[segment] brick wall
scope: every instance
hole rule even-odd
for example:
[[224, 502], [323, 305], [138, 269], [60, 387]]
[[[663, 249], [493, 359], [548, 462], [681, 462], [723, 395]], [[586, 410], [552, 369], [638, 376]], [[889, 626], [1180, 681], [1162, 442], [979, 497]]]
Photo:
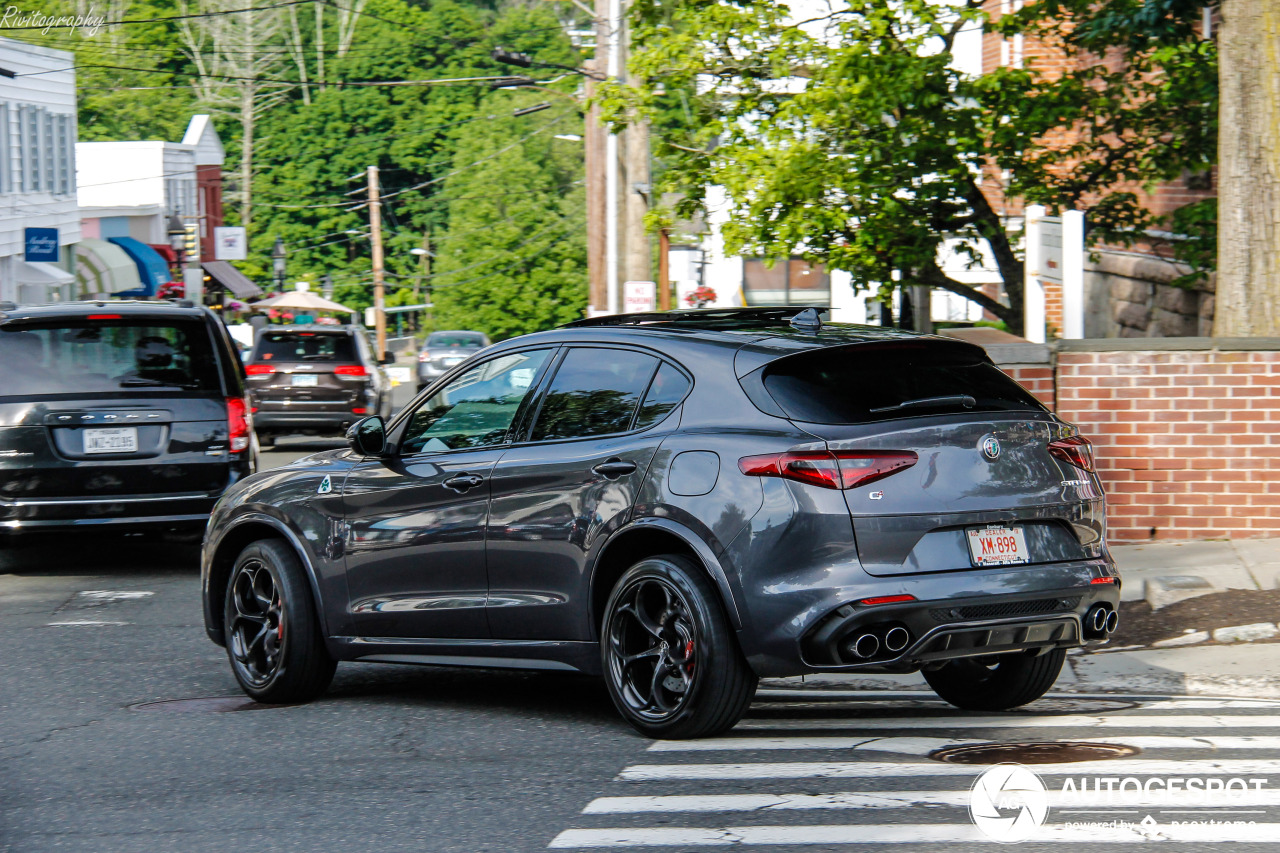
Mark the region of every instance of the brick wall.
[[1052, 367], [1045, 365], [1019, 365], [1001, 364], [1001, 369], [1034, 395], [1038, 399], [1051, 409], [1055, 409], [1055, 379]]
[[1058, 415], [1078, 425], [1095, 446], [1099, 471], [1108, 494], [1110, 540], [1191, 539], [1280, 535], [1280, 489], [1272, 485], [1280, 475], [1280, 341], [1269, 339], [1186, 338], [1158, 348], [1153, 342], [1079, 341], [1058, 343], [1056, 397]]

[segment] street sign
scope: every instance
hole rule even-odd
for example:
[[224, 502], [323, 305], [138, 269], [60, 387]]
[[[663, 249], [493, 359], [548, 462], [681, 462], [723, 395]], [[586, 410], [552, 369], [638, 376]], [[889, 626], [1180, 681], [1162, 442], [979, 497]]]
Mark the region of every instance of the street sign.
[[214, 228], [215, 260], [247, 260], [247, 242], [246, 229], [242, 227], [223, 226]]
[[27, 227], [24, 233], [24, 260], [28, 262], [57, 262], [59, 258], [58, 228], [49, 228]]
[[626, 281], [624, 285], [624, 296], [623, 313], [631, 313], [650, 312], [656, 310], [656, 283], [652, 281]]

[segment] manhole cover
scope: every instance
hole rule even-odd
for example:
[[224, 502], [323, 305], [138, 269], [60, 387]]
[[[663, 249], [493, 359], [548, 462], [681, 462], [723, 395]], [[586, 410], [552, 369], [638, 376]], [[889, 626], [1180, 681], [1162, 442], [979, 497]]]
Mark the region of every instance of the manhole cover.
[[291, 707], [287, 705], [259, 703], [244, 697], [216, 697], [158, 701], [138, 704], [130, 706], [132, 710], [145, 712], [208, 713], [230, 712]]
[[991, 765], [1008, 762], [1023, 764], [1048, 764], [1082, 762], [1120, 758], [1136, 755], [1141, 751], [1137, 748], [1123, 745], [1085, 742], [1029, 742], [1025, 743], [993, 743], [973, 744], [942, 749], [930, 753], [929, 757], [943, 762], [960, 764]]

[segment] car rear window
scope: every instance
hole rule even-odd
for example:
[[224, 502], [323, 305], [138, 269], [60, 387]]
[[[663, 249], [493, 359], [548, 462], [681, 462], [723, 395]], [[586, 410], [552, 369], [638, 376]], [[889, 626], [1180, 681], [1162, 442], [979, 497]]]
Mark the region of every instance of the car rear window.
[[870, 345], [823, 349], [780, 359], [765, 367], [762, 380], [766, 391], [789, 417], [798, 421], [829, 424], [855, 424], [923, 415], [1003, 411], [1046, 411], [1041, 403], [977, 351], [969, 347], [940, 344], [897, 344], [881, 346]]
[[354, 338], [345, 333], [291, 332], [266, 331], [261, 336], [251, 360], [256, 361], [296, 362], [300, 361], [319, 362], [339, 362], [350, 363], [359, 361]]
[[434, 333], [428, 338], [427, 347], [454, 347], [479, 348], [483, 346], [483, 338], [477, 335], [450, 333]]
[[135, 393], [183, 391], [221, 393], [221, 383], [209, 332], [200, 321], [110, 320], [70, 320], [53, 323], [0, 325], [0, 364], [6, 369], [0, 380], [0, 396], [47, 396], [82, 393], [127, 392]]

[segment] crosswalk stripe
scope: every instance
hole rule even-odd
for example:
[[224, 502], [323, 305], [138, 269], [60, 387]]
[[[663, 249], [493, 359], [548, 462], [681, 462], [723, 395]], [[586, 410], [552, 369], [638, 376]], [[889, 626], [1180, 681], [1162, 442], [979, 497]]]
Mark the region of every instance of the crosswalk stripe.
[[1280, 716], [1264, 715], [1225, 716], [1221, 715], [1185, 716], [1137, 715], [1071, 715], [1037, 716], [1013, 713], [1001, 716], [968, 716], [851, 718], [748, 718], [739, 723], [735, 730], [753, 729], [874, 730], [1000, 728], [1004, 729], [1085, 727], [1090, 728], [1151, 728], [1155, 729], [1184, 728], [1210, 729], [1217, 728], [1280, 728]]
[[[795, 750], [837, 750], [852, 749], [913, 755], [927, 755], [936, 750], [957, 745], [957, 739], [895, 737], [726, 737], [679, 741], [656, 741], [647, 748], [652, 752], [748, 751]], [[1055, 741], [1062, 743], [1075, 743], [1079, 742], [1121, 744], [1144, 749], [1191, 749], [1280, 750], [1280, 736], [1226, 736], [1208, 735], [1187, 737], [1156, 736], [1105, 737]]]
[[[765, 704], [773, 705], [775, 700], [814, 700], [830, 703], [853, 700], [863, 707], [873, 709], [877, 706], [871, 700], [893, 700], [932, 704], [942, 707], [951, 707], [948, 703], [929, 691], [880, 691], [762, 688], [757, 690], [755, 707]], [[1220, 698], [1202, 697], [1192, 698], [1161, 696], [1139, 696], [1104, 694], [1047, 694], [1042, 700], [1060, 700], [1083, 703], [1091, 700], [1124, 704], [1140, 703], [1154, 710], [1176, 709], [1203, 710], [1238, 708], [1280, 708], [1280, 700], [1257, 698]], [[1034, 710], [1037, 704], [1027, 706]]]
[[[645, 813], [767, 811], [864, 809], [893, 809], [924, 806], [968, 807], [971, 795], [968, 789], [951, 791], [922, 791], [838, 792], [822, 794], [711, 794], [621, 797], [601, 797], [590, 802], [583, 810], [582, 814], [636, 814]], [[1051, 807], [1068, 806], [1079, 808], [1115, 805], [1116, 793], [1108, 791], [1073, 792], [1066, 796], [1052, 789], [1048, 793]], [[1232, 790], [1229, 804], [1234, 807], [1280, 806], [1280, 789], [1256, 789]], [[1126, 793], [1125, 806], [1168, 806], [1164, 791], [1156, 790], [1149, 801], [1139, 800], [1134, 792]]]
[[[645, 764], [626, 767], [617, 777], [620, 781], [763, 779], [768, 778], [851, 778], [898, 776], [973, 776], [982, 771], [973, 765], [934, 763], [850, 762], [777, 762], [769, 763], [680, 764]], [[1190, 767], [1185, 760], [1139, 759], [1123, 759], [1034, 765], [1030, 768], [1040, 775], [1082, 775], [1100, 773], [1109, 777], [1124, 775], [1186, 775]], [[1198, 759], [1194, 765], [1196, 775], [1229, 774], [1236, 776], [1253, 776], [1280, 773], [1280, 760], [1222, 759]]]
[[[991, 841], [974, 826], [959, 824], [911, 824], [901, 825], [747, 826], [719, 828], [670, 827], [644, 828], [570, 829], [560, 833], [548, 846], [556, 848], [671, 846], [788, 845], [934, 844]], [[1279, 843], [1280, 824], [1175, 825], [1104, 827], [1042, 826], [1031, 841], [1055, 843], [1119, 843], [1157, 840], [1208, 843], [1262, 842]]]

